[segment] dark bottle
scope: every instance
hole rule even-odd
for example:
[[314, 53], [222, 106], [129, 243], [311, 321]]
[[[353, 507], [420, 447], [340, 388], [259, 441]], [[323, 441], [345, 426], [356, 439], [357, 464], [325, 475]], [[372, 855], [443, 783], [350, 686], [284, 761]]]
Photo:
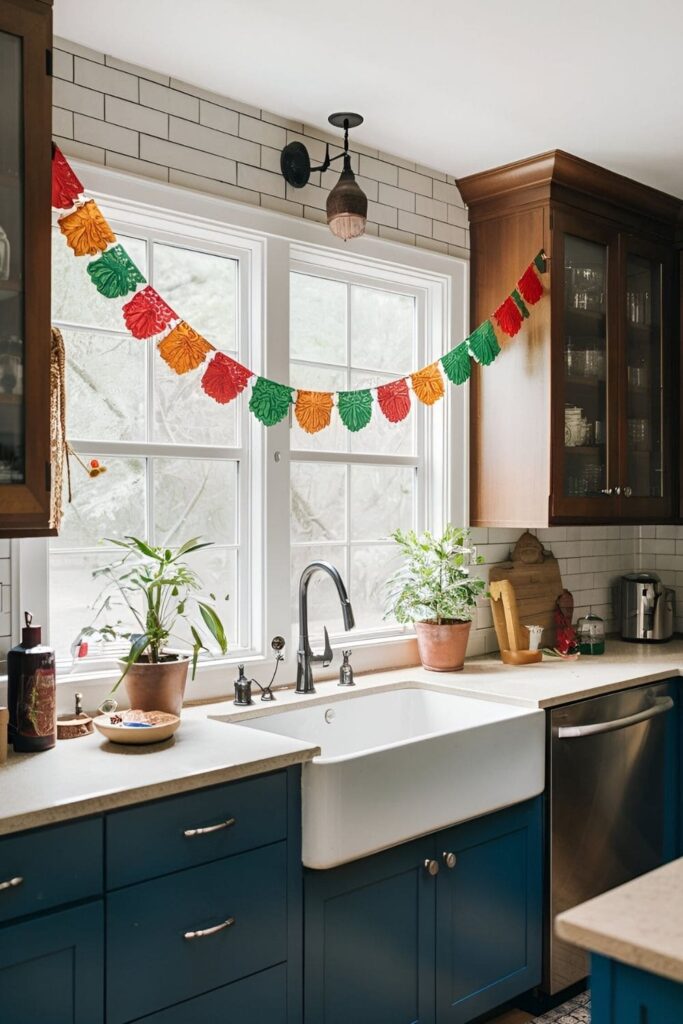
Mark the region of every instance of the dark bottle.
[[7, 657], [8, 676], [9, 738], [17, 752], [35, 752], [50, 749], [56, 745], [56, 683], [54, 650], [41, 644], [41, 626], [32, 625], [32, 615], [26, 611], [21, 644], [11, 649]]

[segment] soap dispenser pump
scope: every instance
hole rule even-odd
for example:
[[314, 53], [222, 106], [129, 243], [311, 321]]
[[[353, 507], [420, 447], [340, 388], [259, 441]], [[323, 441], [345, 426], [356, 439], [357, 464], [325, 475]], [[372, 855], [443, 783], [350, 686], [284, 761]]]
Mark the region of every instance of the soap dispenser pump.
[[22, 630], [22, 642], [10, 650], [7, 657], [9, 720], [9, 738], [17, 752], [37, 752], [53, 748], [56, 744], [56, 686], [54, 650], [42, 644], [41, 626], [33, 624], [31, 612], [25, 612], [25, 625]]

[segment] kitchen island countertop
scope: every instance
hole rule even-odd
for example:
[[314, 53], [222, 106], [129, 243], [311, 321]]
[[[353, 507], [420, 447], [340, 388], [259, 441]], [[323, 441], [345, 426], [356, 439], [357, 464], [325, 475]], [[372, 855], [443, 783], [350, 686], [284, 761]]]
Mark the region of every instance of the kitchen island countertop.
[[589, 951], [683, 984], [683, 857], [558, 915], [555, 924], [557, 934], [563, 939]]

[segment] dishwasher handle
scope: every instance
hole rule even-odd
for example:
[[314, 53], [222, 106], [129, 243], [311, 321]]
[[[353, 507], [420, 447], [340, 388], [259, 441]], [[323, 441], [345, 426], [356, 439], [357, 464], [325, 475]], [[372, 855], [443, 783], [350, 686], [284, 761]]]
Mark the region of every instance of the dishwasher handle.
[[672, 698], [668, 696], [656, 698], [652, 706], [638, 713], [602, 723], [573, 726], [562, 726], [558, 728], [556, 736], [560, 739], [571, 739], [602, 734], [620, 730], [646, 721], [671, 710], [675, 706]]

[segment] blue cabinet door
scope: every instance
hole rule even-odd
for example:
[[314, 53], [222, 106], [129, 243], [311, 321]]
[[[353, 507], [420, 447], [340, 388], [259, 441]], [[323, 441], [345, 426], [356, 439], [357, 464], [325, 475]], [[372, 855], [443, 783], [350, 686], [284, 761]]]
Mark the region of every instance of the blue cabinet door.
[[305, 872], [304, 1013], [306, 1024], [434, 1024], [434, 924], [436, 880], [427, 873], [423, 861], [432, 857], [433, 839], [429, 837], [337, 868], [323, 871]]
[[541, 934], [542, 852], [541, 803], [539, 799], [473, 821], [439, 834], [437, 856], [441, 865], [437, 886], [436, 933], [436, 1010], [438, 1024], [462, 1024], [524, 992], [541, 981]]
[[104, 963], [102, 902], [98, 901], [71, 909], [38, 916], [28, 921], [0, 928], [0, 1019], [3, 1024], [102, 1024], [104, 1017]]
[[679, 1024], [683, 1019], [683, 984], [598, 956], [592, 956], [591, 961], [592, 1016], [593, 1024]]

